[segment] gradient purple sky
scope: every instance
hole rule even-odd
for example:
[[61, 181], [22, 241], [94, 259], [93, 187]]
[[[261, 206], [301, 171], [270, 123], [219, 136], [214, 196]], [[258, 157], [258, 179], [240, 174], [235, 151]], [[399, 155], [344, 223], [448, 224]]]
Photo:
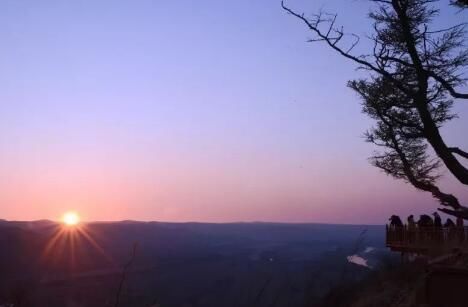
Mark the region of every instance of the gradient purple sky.
[[[64, 211], [75, 209], [87, 220], [117, 220], [126, 219], [180, 221], [261, 221], [357, 223], [383, 223], [392, 214], [431, 212], [437, 207], [431, 197], [381, 173], [366, 162], [374, 147], [363, 143], [362, 132], [372, 124], [360, 111], [359, 100], [344, 84], [358, 75], [353, 64], [334, 54], [323, 46], [304, 43], [310, 35], [301, 23], [282, 11], [279, 0], [193, 1], [107, 0], [41, 1], [7, 0], [0, 3], [0, 68], [0, 219], [57, 219]], [[339, 22], [360, 35], [368, 31], [366, 16], [368, 1], [305, 1], [289, 0], [289, 6], [313, 13], [320, 8], [339, 12]], [[468, 149], [468, 103], [456, 107], [461, 117], [444, 130], [449, 141]], [[443, 186], [468, 203], [468, 191], [447, 174]], [[440, 25], [467, 18], [467, 13], [452, 14], [453, 10], [445, 8]]]

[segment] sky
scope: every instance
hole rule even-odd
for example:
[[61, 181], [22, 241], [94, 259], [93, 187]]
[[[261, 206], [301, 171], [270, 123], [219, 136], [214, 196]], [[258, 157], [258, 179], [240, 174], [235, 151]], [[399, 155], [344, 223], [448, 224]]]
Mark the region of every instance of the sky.
[[[431, 196], [384, 175], [366, 161], [375, 148], [363, 141], [362, 135], [373, 123], [361, 113], [358, 97], [345, 85], [348, 80], [362, 76], [352, 64], [321, 45], [305, 42], [311, 35], [298, 20], [286, 14], [277, 0], [195, 1], [117, 0], [3, 0], [0, 5], [0, 184], [0, 218], [13, 220], [58, 219], [65, 211], [75, 210], [86, 220], [140, 220], [224, 222], [243, 221], [262, 221], [378, 224], [386, 221], [391, 214], [431, 213], [438, 206]], [[310, 1], [289, 0], [287, 5], [310, 14], [322, 9], [338, 13], [338, 22], [348, 30], [364, 36], [370, 31], [366, 17], [370, 3], [363, 0]], [[460, 117], [443, 131], [450, 143], [467, 149], [468, 104], [458, 103], [456, 109]], [[446, 173], [442, 186], [468, 203], [468, 191]], [[441, 26], [466, 18], [467, 14], [446, 9], [438, 22]], [[364, 41], [357, 50], [368, 48]]]

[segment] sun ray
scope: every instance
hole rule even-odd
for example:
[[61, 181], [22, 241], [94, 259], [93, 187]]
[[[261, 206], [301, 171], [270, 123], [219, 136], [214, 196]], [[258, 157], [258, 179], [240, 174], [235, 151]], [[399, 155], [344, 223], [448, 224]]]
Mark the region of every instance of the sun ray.
[[100, 254], [105, 257], [105, 259], [113, 264], [115, 264], [115, 263], [112, 258], [108, 256], [102, 248], [92, 237], [87, 231], [85, 228], [79, 228], [78, 231]]
[[70, 273], [74, 273], [79, 266], [77, 260], [86, 249], [88, 244], [104, 258], [108, 262], [113, 265], [116, 265], [115, 261], [108, 255], [95, 239], [93, 234], [88, 228], [86, 224], [80, 223], [79, 215], [74, 212], [68, 212], [62, 216], [62, 225], [57, 226], [57, 229], [53, 230], [43, 250], [40, 254], [41, 261], [47, 263], [53, 267], [58, 264], [69, 266]]
[[66, 230], [63, 228], [58, 228], [58, 229], [49, 241], [43, 251], [42, 256], [44, 258], [50, 255], [50, 254], [54, 248], [57, 244], [57, 243], [63, 236]]

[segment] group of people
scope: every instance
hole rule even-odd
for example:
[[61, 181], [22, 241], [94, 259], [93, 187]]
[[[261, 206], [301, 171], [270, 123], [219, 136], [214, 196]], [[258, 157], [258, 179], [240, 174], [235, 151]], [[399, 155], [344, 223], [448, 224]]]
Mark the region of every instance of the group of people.
[[[446, 222], [442, 225], [442, 220], [440, 216], [436, 211], [432, 214], [434, 218], [426, 214], [421, 215], [418, 221], [416, 222], [413, 215], [408, 216], [407, 220], [407, 224], [409, 229], [414, 229], [417, 227], [421, 228], [424, 227], [433, 227], [440, 228], [444, 227], [448, 228], [455, 227], [463, 227], [464, 225], [463, 219], [459, 217], [456, 220], [456, 224], [451, 218], [447, 218]], [[403, 223], [400, 218], [400, 217], [396, 215], [392, 215], [389, 220], [390, 222], [390, 227], [394, 228], [403, 227]]]
[[443, 241], [448, 240], [453, 241], [451, 240], [463, 241], [467, 239], [465, 233], [463, 219], [459, 218], [458, 217], [455, 223], [451, 218], [447, 218], [444, 225], [440, 216], [437, 212], [433, 212], [433, 217], [425, 214], [421, 215], [418, 221], [415, 221], [413, 215], [408, 216], [407, 221], [407, 225], [404, 225], [399, 216], [393, 215], [389, 218], [390, 223], [389, 230], [390, 230], [388, 239], [400, 242], [405, 241], [412, 242]]

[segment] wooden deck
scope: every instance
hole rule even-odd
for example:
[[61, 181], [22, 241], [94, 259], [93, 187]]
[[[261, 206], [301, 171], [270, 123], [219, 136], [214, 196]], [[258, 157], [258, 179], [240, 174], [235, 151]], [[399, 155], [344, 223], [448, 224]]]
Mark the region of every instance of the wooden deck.
[[429, 254], [433, 254], [434, 255], [468, 248], [468, 227], [453, 227], [449, 228], [439, 227], [431, 227], [419, 228], [415, 227], [411, 228], [405, 225], [402, 227], [391, 227], [387, 225], [386, 230], [386, 246], [392, 250], [404, 253]]

